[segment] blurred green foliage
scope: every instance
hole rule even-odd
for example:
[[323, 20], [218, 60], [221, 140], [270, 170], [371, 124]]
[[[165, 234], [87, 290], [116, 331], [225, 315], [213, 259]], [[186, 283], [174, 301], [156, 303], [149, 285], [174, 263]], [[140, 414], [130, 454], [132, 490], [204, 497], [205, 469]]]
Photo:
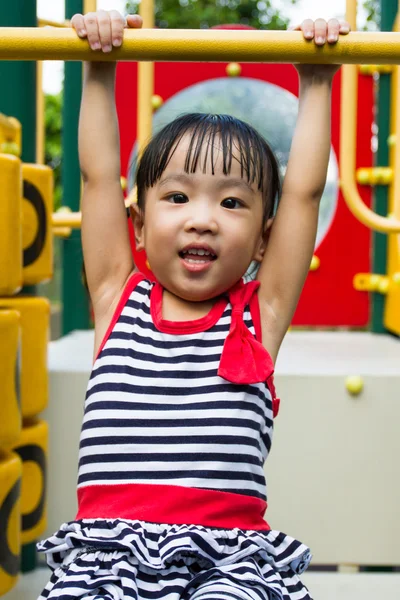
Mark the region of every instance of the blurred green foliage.
[[375, 31], [379, 29], [380, 18], [381, 8], [381, 0], [365, 0], [363, 4], [365, 10], [367, 14], [366, 22], [363, 29], [369, 31]]
[[61, 168], [62, 152], [62, 91], [56, 95], [45, 94], [45, 164], [51, 167], [54, 172], [54, 210], [56, 210], [61, 206], [62, 202]]
[[[273, 0], [155, 0], [155, 18], [156, 26], [160, 28], [208, 28], [221, 24], [238, 24], [249, 25], [258, 29], [286, 29], [289, 19], [285, 17], [285, 8], [290, 5], [296, 4], [299, 0], [282, 0], [278, 8]], [[366, 22], [363, 27], [364, 30], [378, 30], [380, 18], [380, 0], [364, 0], [363, 7], [367, 14]], [[125, 8], [126, 13], [134, 14], [138, 12], [140, 0], [127, 0]], [[333, 14], [336, 8], [332, 8]]]
[[[277, 8], [273, 0], [155, 0], [155, 25], [160, 28], [189, 29], [208, 28], [222, 24], [239, 24], [251, 26], [260, 29], [270, 29], [281, 30], [287, 28], [288, 20], [284, 15], [284, 8]], [[128, 0], [126, 4], [126, 12], [130, 14], [138, 13], [140, 0]], [[296, 4], [296, 0], [283, 0], [284, 5]]]

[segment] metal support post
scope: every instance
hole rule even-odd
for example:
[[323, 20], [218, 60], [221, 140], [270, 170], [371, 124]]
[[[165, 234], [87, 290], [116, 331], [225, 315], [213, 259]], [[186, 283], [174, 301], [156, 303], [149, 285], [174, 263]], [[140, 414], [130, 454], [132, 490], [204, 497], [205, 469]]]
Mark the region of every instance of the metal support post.
[[[381, 73], [379, 77], [378, 108], [377, 122], [378, 126], [378, 149], [376, 159], [376, 166], [388, 167], [389, 162], [389, 153], [388, 140], [390, 132], [390, 109], [391, 87], [391, 75]], [[387, 249], [387, 235], [379, 232], [373, 232], [373, 250], [372, 273], [386, 275]], [[384, 315], [385, 296], [378, 293], [372, 293], [372, 300], [371, 329], [374, 333], [386, 333], [383, 323]], [[392, 31], [398, 8], [398, 0], [381, 0], [381, 31]], [[386, 216], [388, 212], [388, 187], [384, 185], [375, 187], [374, 210], [379, 215]]]
[[[63, 115], [63, 134], [62, 138], [63, 150], [63, 169], [62, 173], [63, 185], [63, 205], [68, 207], [75, 212], [80, 211], [81, 183], [81, 178], [78, 155], [78, 125], [82, 88], [82, 63], [66, 62], [65, 68]], [[89, 305], [86, 291], [84, 287], [82, 277], [83, 260], [80, 231], [73, 231], [70, 237], [63, 241], [62, 307], [63, 305], [63, 314], [62, 331], [64, 335], [76, 329], [86, 329], [90, 328]], [[70, 18], [76, 13], [84, 12], [83, 0], [66, 0], [66, 19]]]

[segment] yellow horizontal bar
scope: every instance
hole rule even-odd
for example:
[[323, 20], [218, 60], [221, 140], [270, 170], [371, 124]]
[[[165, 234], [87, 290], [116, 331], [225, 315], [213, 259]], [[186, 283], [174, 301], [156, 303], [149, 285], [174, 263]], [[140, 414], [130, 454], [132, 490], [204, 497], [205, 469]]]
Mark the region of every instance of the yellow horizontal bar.
[[393, 169], [389, 167], [375, 167], [371, 168], [361, 168], [356, 171], [356, 181], [362, 185], [368, 185], [372, 186], [379, 185], [391, 185], [393, 181]]
[[62, 228], [68, 227], [71, 228], [78, 229], [81, 227], [81, 223], [82, 217], [81, 212], [75, 212], [60, 211], [52, 214], [52, 223], [53, 227]]
[[70, 237], [72, 233], [72, 229], [69, 227], [54, 227], [52, 231], [54, 236], [66, 239]]
[[80, 40], [72, 29], [64, 28], [0, 28], [0, 60], [76, 60], [109, 61], [118, 60], [163, 61], [255, 62], [333, 64], [400, 64], [400, 33], [386, 32], [354, 32], [342, 37], [336, 45], [326, 45], [321, 48], [310, 42], [304, 40], [302, 33], [289, 31], [231, 30], [200, 30], [147, 29], [126, 31], [123, 46], [107, 54], [89, 49], [86, 41]]
[[67, 20], [63, 22], [60, 22], [46, 19], [38, 18], [38, 26], [41, 27], [46, 27], [46, 26], [62, 28], [70, 27], [70, 22], [71, 21]]
[[383, 65], [364, 65], [360, 66], [360, 73], [363, 75], [373, 75], [376, 73], [386, 74], [390, 74], [393, 70], [393, 66], [391, 65], [385, 65], [381, 64]]
[[381, 275], [369, 273], [359, 273], [354, 276], [353, 281], [353, 286], [357, 291], [378, 292], [382, 294], [387, 294], [390, 286], [390, 281], [389, 277]]

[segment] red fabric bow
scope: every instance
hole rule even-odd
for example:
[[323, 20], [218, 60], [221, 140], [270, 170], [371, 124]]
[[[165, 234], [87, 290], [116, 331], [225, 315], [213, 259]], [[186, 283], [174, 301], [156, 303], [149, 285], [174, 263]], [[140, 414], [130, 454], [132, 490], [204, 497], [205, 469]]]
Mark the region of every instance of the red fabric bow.
[[230, 302], [232, 306], [232, 316], [230, 330], [224, 344], [218, 371], [219, 376], [233, 383], [240, 384], [248, 384], [265, 382], [273, 375], [274, 367], [270, 355], [261, 343], [257, 341], [243, 321], [244, 307], [249, 304], [251, 298], [260, 285], [260, 281], [251, 281], [245, 285], [241, 280], [228, 292]]

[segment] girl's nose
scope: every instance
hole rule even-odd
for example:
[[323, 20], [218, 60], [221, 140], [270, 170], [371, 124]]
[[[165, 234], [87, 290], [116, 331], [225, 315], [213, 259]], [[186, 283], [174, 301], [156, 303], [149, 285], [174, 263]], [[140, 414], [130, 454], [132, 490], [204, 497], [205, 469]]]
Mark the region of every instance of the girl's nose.
[[217, 233], [218, 229], [218, 225], [216, 221], [215, 216], [212, 211], [205, 207], [201, 209], [200, 208], [191, 214], [188, 218], [185, 225], [185, 231], [195, 230], [202, 233], [209, 232], [213, 234]]

